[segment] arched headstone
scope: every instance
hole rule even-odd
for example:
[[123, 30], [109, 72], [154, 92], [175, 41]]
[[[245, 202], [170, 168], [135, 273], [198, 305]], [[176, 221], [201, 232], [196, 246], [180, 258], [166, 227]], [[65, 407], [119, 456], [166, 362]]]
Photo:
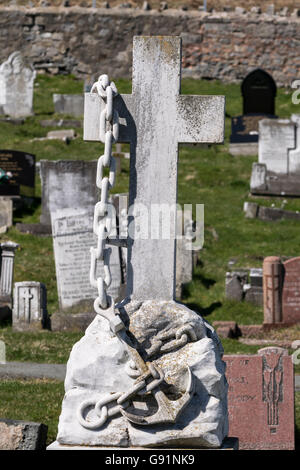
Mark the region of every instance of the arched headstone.
[[254, 114], [275, 115], [275, 99], [277, 91], [276, 84], [270, 74], [261, 69], [256, 69], [248, 74], [242, 82], [241, 88], [243, 99], [243, 115]]

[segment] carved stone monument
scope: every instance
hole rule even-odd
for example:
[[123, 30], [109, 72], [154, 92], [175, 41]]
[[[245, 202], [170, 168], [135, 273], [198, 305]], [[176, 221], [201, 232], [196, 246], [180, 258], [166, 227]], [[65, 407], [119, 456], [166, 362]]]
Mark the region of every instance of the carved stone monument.
[[29, 116], [33, 114], [33, 90], [36, 73], [31, 64], [28, 63], [22, 56], [21, 52], [17, 51], [9, 56], [8, 60], [1, 64], [0, 69], [0, 105], [3, 113], [13, 118], [17, 118]]
[[18, 282], [14, 284], [14, 294], [13, 317], [13, 329], [17, 331], [32, 330], [39, 330], [47, 326], [46, 288], [43, 283], [31, 281], [26, 281], [24, 282]]
[[[222, 143], [224, 133], [224, 96], [194, 96], [180, 95], [181, 44], [180, 37], [135, 37], [133, 44], [133, 86], [131, 95], [117, 95], [115, 85], [102, 75], [89, 94], [85, 95], [84, 140], [105, 141], [105, 151], [98, 164], [97, 184], [101, 189], [101, 200], [95, 207], [94, 229], [98, 236], [98, 247], [92, 250], [91, 281], [98, 286], [98, 295], [94, 304], [97, 316], [88, 328], [84, 337], [74, 346], [68, 363], [65, 385], [66, 391], [59, 423], [57, 441], [49, 449], [71, 448], [75, 446], [93, 447], [189, 447], [220, 448], [228, 430], [227, 407], [227, 386], [221, 344], [212, 327], [197, 314], [185, 306], [175, 302], [175, 266], [176, 196], [178, 143]], [[132, 224], [128, 239], [127, 297], [116, 306], [106, 292], [110, 276], [94, 279], [95, 260], [103, 258], [108, 269], [105, 227], [108, 190], [114, 185], [115, 164], [111, 156], [111, 144], [113, 139], [130, 143], [130, 207], [134, 204], [128, 223]], [[149, 213], [152, 204], [169, 204], [171, 217], [171, 233], [168, 239], [151, 237], [139, 238], [140, 231], [144, 230], [142, 209]], [[110, 166], [110, 177], [103, 177], [103, 166]], [[116, 130], [119, 117], [119, 135]]]
[[294, 375], [292, 359], [288, 354], [287, 350], [276, 347], [267, 347], [259, 350], [257, 355], [229, 355], [224, 357], [227, 366], [226, 375], [229, 385], [228, 396], [229, 430], [231, 434], [239, 438], [239, 448], [243, 450], [293, 450], [295, 439], [294, 396]]

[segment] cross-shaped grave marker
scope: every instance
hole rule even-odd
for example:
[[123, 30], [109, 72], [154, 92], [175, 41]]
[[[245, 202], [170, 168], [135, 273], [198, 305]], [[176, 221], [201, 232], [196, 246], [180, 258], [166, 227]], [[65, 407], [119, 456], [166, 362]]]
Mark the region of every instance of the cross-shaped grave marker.
[[[225, 100], [223, 96], [180, 95], [181, 71], [181, 39], [177, 37], [168, 37], [158, 36], [150, 37], [136, 36], [133, 41], [133, 61], [132, 94], [118, 95], [114, 100], [115, 109], [119, 112], [120, 122], [119, 142], [130, 143], [130, 174], [129, 205], [143, 205], [151, 214], [151, 204], [165, 204], [175, 207], [177, 200], [177, 168], [179, 143], [222, 143], [224, 138], [224, 130]], [[128, 248], [127, 295], [134, 300], [173, 300], [175, 296], [175, 245], [176, 209], [172, 214], [171, 227], [172, 231], [170, 239], [128, 239]], [[97, 94], [85, 93], [84, 129], [84, 141], [99, 141], [100, 113], [106, 104]]]

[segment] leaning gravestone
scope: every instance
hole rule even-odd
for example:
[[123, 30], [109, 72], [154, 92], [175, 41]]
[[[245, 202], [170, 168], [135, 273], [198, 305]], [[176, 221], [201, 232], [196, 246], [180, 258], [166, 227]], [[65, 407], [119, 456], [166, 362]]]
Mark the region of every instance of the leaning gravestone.
[[51, 225], [51, 218], [50, 213], [60, 209], [71, 208], [92, 208], [98, 199], [98, 191], [94, 183], [97, 166], [97, 161], [83, 161], [61, 160], [55, 161], [41, 160], [40, 165], [40, 170], [42, 189], [42, 213], [40, 219], [41, 224], [47, 225]]
[[9, 56], [8, 60], [1, 64], [0, 69], [0, 106], [2, 109], [2, 113], [7, 115], [13, 118], [17, 118], [29, 116], [33, 114], [33, 90], [36, 73], [31, 64], [30, 64], [23, 58], [21, 53], [18, 51], [13, 53]]
[[[182, 446], [220, 448], [227, 435], [227, 389], [221, 344], [213, 329], [196, 313], [175, 301], [175, 265], [176, 195], [178, 142], [221, 143], [224, 136], [224, 97], [180, 95], [181, 39], [176, 37], [139, 37], [133, 39], [133, 81], [132, 94], [117, 96], [113, 99], [112, 113], [99, 93], [106, 92], [109, 97], [114, 87], [103, 75], [92, 88], [92, 92], [85, 95], [85, 111], [84, 136], [86, 140], [99, 141], [99, 117], [107, 116], [108, 125], [116, 124], [118, 111], [121, 120], [119, 138], [120, 142], [130, 142], [130, 206], [134, 203], [136, 208], [145, 207], [148, 214], [152, 204], [168, 204], [172, 210], [171, 236], [167, 239], [139, 238], [138, 234], [144, 221], [137, 213], [133, 212], [133, 233], [129, 232], [128, 243], [127, 298], [114, 309], [112, 300], [103, 293], [104, 278], [96, 280], [99, 289], [94, 308], [99, 314], [89, 327], [81, 341], [74, 346], [68, 364], [65, 386], [66, 391], [59, 423], [57, 442], [49, 448], [96, 447], [145, 447]], [[99, 232], [104, 222], [106, 205], [102, 199], [95, 209], [95, 228], [99, 241], [98, 248], [92, 250], [92, 261], [98, 252], [106, 259], [107, 249], [102, 250], [103, 242]], [[101, 197], [106, 199], [108, 184], [113, 182], [112, 178], [102, 178], [101, 172], [96, 181], [102, 188]], [[111, 141], [111, 131], [101, 127], [101, 140]], [[107, 143], [105, 148], [108, 153], [111, 172], [114, 165]], [[108, 309], [100, 307], [108, 301]], [[99, 169], [105, 157], [100, 157]]]
[[[52, 223], [52, 231], [57, 283], [60, 311], [71, 311], [76, 309], [81, 312], [93, 310], [93, 304], [98, 290], [90, 286], [90, 248], [95, 245], [96, 238], [93, 233], [93, 213], [91, 209], [87, 210], [79, 209], [63, 209], [51, 213]], [[115, 301], [119, 299], [121, 284], [121, 272], [119, 252], [119, 248], [115, 246], [111, 247], [110, 262], [113, 281], [109, 289], [109, 293]], [[97, 266], [98, 272], [103, 271], [103, 264]]]
[[291, 196], [299, 196], [300, 161], [299, 142], [300, 135], [299, 126], [299, 117], [294, 114], [290, 120], [286, 119], [271, 120], [267, 119], [260, 121], [259, 126], [259, 154], [258, 163], [253, 164], [250, 186], [251, 193], [260, 195]]
[[0, 195], [14, 196], [19, 195], [31, 197], [34, 196], [35, 190], [35, 155], [24, 152], [12, 150], [0, 150], [0, 169], [6, 172], [10, 172], [12, 176], [6, 183], [0, 184]]
[[294, 374], [292, 358], [288, 355], [288, 351], [277, 347], [269, 347], [259, 350], [257, 355], [227, 355], [223, 357], [226, 364], [226, 376], [229, 384], [228, 397], [229, 433], [239, 438], [239, 448], [243, 450], [293, 450], [295, 441], [294, 396]]
[[277, 90], [276, 85], [272, 77], [266, 72], [260, 69], [256, 69], [247, 75], [243, 81], [241, 87], [243, 102], [243, 115], [239, 116], [233, 117], [231, 123], [230, 149], [230, 153], [234, 155], [257, 155], [258, 149], [259, 121], [265, 118], [275, 119], [275, 99]]

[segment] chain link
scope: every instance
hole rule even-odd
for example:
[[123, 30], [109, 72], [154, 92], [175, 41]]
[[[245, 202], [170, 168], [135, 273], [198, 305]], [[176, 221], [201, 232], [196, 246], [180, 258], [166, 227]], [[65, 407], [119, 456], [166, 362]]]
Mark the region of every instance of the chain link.
[[[92, 85], [91, 93], [98, 93], [99, 97], [105, 102], [105, 106], [100, 115], [100, 139], [104, 144], [104, 154], [99, 157], [97, 166], [96, 185], [101, 191], [100, 201], [96, 204], [94, 212], [93, 230], [97, 238], [97, 248], [91, 248], [90, 284], [98, 290], [98, 295], [94, 303], [94, 307], [97, 313], [102, 309], [107, 309], [112, 302], [112, 298], [106, 293], [111, 283], [110, 258], [111, 249], [106, 247], [106, 243], [111, 227], [111, 221], [109, 217], [108, 204], [109, 192], [113, 187], [115, 183], [116, 169], [116, 164], [115, 159], [112, 155], [112, 144], [117, 142], [119, 133], [119, 117], [118, 113], [114, 108], [113, 100], [118, 93], [115, 83], [110, 81], [107, 75], [101, 75], [96, 83]], [[104, 276], [97, 277], [97, 262], [102, 260], [104, 267]], [[105, 168], [109, 169], [109, 176], [103, 176]]]
[[[120, 409], [126, 409], [129, 405], [129, 401], [136, 395], [144, 395], [150, 392], [160, 385], [165, 376], [163, 371], [150, 362], [148, 365], [148, 371], [141, 375], [127, 392], [118, 392], [112, 393], [98, 400], [95, 398], [88, 399], [81, 403], [77, 411], [77, 419], [80, 424], [87, 429], [97, 429], [104, 425], [108, 418], [116, 415], [120, 413]], [[98, 419], [89, 420], [87, 416], [85, 416], [87, 410], [92, 407], [94, 407], [94, 412]], [[115, 406], [109, 407], [113, 402], [117, 402]], [[150, 381], [147, 385], [147, 381], [150, 377]]]

